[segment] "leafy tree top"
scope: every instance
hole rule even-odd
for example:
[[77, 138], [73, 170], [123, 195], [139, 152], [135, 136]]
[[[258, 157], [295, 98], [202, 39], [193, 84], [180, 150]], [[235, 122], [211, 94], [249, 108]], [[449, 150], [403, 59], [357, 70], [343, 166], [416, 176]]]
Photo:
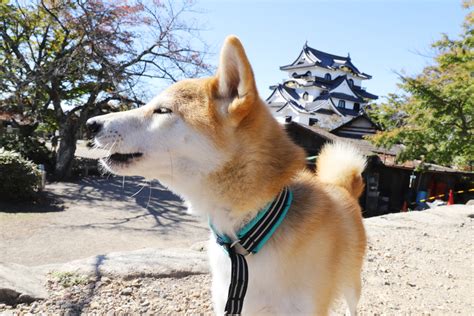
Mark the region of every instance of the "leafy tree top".
[[[467, 167], [471, 164], [474, 156], [474, 147], [472, 141], [473, 130], [474, 96], [474, 45], [473, 14], [469, 13], [466, 18], [461, 36], [457, 39], [452, 39], [445, 35], [432, 45], [436, 53], [432, 65], [425, 67], [421, 73], [415, 76], [400, 75], [401, 82], [399, 86], [403, 92], [389, 95], [384, 103], [374, 106], [369, 113], [373, 119], [383, 127], [384, 131], [378, 133], [369, 139], [377, 146], [390, 147], [396, 144], [403, 144], [403, 149], [398, 158], [401, 161], [420, 159], [427, 162], [450, 166]], [[466, 2], [465, 5], [468, 9], [471, 5]]]

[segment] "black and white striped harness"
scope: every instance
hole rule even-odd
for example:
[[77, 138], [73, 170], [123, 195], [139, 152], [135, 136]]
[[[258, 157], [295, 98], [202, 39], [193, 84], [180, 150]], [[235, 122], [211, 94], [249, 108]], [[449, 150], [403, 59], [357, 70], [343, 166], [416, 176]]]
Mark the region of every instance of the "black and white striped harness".
[[227, 252], [231, 260], [231, 278], [225, 310], [225, 315], [240, 315], [241, 313], [248, 284], [249, 277], [248, 266], [245, 258], [247, 255], [257, 253], [270, 238], [281, 223], [290, 208], [293, 197], [293, 193], [286, 186], [274, 200], [258, 213], [256, 217], [241, 229], [237, 234], [238, 240], [232, 241], [228, 236], [217, 233], [210, 220], [209, 223], [211, 228], [216, 237], [217, 243], [223, 247]]

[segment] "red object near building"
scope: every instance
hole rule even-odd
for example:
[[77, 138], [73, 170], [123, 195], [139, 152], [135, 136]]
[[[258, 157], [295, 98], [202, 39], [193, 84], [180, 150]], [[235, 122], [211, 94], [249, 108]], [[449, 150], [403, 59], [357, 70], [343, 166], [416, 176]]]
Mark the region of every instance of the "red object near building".
[[449, 194], [448, 201], [447, 205], [452, 205], [454, 204], [454, 200], [453, 191], [451, 188], [449, 191]]
[[408, 205], [407, 201], [404, 201], [403, 206], [401, 212], [407, 212], [408, 210]]

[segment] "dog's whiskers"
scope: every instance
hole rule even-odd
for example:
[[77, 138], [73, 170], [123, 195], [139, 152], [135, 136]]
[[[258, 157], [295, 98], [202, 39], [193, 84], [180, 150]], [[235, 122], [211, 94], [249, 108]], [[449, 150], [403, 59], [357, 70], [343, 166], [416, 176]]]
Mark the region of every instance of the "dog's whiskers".
[[[102, 146], [98, 146], [98, 145], [94, 143], [94, 145], [96, 149], [100, 149], [106, 151], [106, 152], [105, 156], [101, 158], [105, 165], [109, 164], [110, 158], [109, 158], [113, 151], [117, 143], [117, 139], [112, 143], [108, 143]], [[112, 174], [110, 173], [104, 165], [100, 165], [100, 170], [104, 176], [107, 172], [107, 177], [106, 179], [108, 180]]]
[[134, 197], [142, 191], [146, 186], [146, 184], [143, 184], [140, 189], [131, 196], [133, 198]]
[[152, 191], [152, 180], [150, 180], [149, 183], [149, 195], [147, 204], [146, 208], [148, 209], [151, 199]]

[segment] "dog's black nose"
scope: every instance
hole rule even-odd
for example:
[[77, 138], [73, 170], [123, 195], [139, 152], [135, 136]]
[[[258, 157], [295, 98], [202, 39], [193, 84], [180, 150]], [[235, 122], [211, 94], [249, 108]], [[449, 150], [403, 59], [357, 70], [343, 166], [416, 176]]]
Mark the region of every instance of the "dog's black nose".
[[86, 126], [91, 136], [95, 136], [102, 128], [103, 125], [95, 120], [94, 119], [90, 119], [86, 122]]

